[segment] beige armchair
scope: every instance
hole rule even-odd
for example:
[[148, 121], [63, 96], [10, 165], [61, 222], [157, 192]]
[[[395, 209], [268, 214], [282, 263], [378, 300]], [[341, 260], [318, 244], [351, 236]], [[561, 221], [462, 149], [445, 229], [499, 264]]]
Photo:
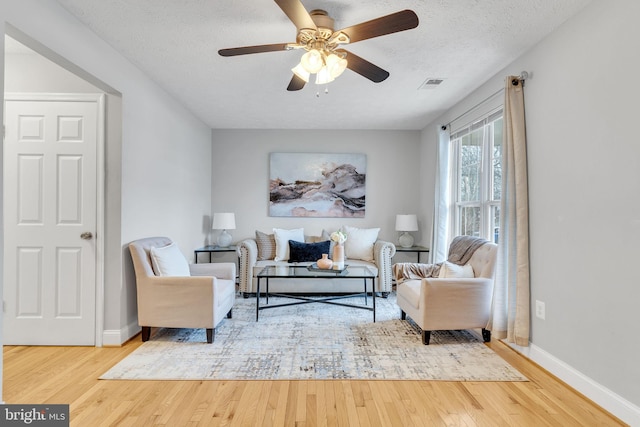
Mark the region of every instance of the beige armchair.
[[182, 254], [178, 261], [184, 264], [186, 271], [184, 277], [156, 275], [150, 253], [153, 248], [165, 248], [173, 243], [168, 237], [153, 237], [133, 241], [129, 246], [136, 275], [138, 318], [138, 322], [142, 329], [142, 341], [148, 341], [150, 337], [151, 327], [188, 328], [206, 328], [207, 342], [213, 343], [215, 328], [224, 317], [231, 318], [233, 305], [235, 300], [235, 274], [236, 267], [234, 263], [196, 264], [189, 265]]
[[495, 268], [497, 252], [497, 245], [487, 242], [475, 250], [466, 264], [471, 266], [473, 270], [473, 277], [467, 278], [451, 278], [429, 277], [405, 280], [397, 285], [397, 303], [401, 310], [401, 318], [405, 320], [407, 314], [422, 330], [422, 344], [429, 345], [430, 331], [441, 330], [456, 330], [481, 328], [484, 342], [489, 342], [492, 334], [486, 328], [489, 320], [492, 301]]

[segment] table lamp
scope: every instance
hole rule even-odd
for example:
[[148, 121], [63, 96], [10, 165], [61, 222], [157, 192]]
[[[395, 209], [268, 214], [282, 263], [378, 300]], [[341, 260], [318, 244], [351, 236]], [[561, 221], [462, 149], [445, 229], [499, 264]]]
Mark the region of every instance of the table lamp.
[[235, 217], [234, 213], [214, 213], [212, 229], [217, 230], [222, 230], [217, 239], [217, 245], [220, 247], [227, 247], [231, 244], [232, 236], [226, 230], [232, 230], [236, 228], [235, 221]]
[[398, 214], [396, 217], [396, 231], [403, 232], [400, 236], [398, 241], [401, 247], [406, 248], [412, 247], [414, 243], [414, 237], [407, 232], [412, 231], [418, 231], [418, 227], [417, 216], [414, 214]]

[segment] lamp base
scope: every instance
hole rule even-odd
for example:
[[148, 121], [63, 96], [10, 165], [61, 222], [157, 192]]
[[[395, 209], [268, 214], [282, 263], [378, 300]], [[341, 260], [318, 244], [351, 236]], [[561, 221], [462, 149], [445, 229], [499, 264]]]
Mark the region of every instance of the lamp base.
[[400, 235], [398, 242], [401, 247], [406, 248], [412, 247], [414, 244], [414, 239], [412, 235], [405, 231], [402, 235]]
[[232, 240], [232, 236], [225, 230], [222, 230], [217, 239], [217, 245], [220, 247], [227, 247], [231, 244]]

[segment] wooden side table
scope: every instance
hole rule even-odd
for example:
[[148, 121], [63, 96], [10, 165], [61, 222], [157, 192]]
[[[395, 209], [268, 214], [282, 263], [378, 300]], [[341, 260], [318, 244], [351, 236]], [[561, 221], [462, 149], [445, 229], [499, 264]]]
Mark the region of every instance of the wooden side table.
[[217, 252], [236, 252], [236, 246], [232, 245], [225, 247], [221, 247], [213, 245], [206, 246], [194, 250], [194, 259], [195, 263], [198, 263], [198, 253], [209, 253], [209, 263], [212, 259], [212, 253]]
[[412, 252], [417, 254], [417, 262], [420, 263], [420, 258], [422, 253], [427, 253], [431, 250], [429, 248], [422, 246], [412, 246], [407, 248], [399, 246], [396, 246], [396, 252]]

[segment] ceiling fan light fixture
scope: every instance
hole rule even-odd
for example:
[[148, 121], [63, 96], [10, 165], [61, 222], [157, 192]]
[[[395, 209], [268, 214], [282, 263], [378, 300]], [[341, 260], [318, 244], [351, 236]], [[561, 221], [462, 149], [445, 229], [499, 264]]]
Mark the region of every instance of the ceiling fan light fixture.
[[310, 82], [309, 81], [310, 74], [304, 67], [300, 62], [297, 66], [291, 69], [291, 70], [295, 75], [301, 79], [306, 83]]
[[276, 0], [276, 3], [297, 29], [295, 43], [280, 43], [222, 49], [218, 50], [219, 55], [226, 57], [276, 51], [300, 49], [305, 51], [298, 65], [291, 70], [295, 73], [287, 87], [287, 91], [298, 91], [303, 88], [312, 74], [316, 74], [316, 84], [325, 84], [332, 81], [343, 73], [347, 68], [375, 83], [380, 83], [389, 77], [389, 72], [362, 58], [338, 47], [341, 45], [353, 43], [416, 28], [420, 22], [416, 13], [407, 9], [334, 31], [334, 21], [326, 11], [318, 9], [307, 11], [301, 0]]
[[347, 60], [338, 56], [332, 52], [326, 59], [326, 67], [329, 71], [331, 77], [336, 78], [343, 73], [347, 66]]
[[300, 63], [305, 70], [311, 74], [319, 72], [324, 65], [323, 56], [319, 50], [315, 49], [311, 49], [306, 53], [302, 56]]

